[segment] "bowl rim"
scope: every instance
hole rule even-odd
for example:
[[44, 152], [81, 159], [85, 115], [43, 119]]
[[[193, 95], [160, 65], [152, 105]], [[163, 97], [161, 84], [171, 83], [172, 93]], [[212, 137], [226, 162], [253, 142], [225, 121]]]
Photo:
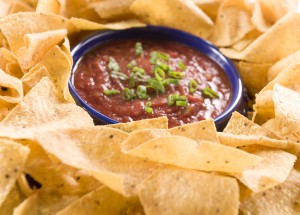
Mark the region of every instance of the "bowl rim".
[[92, 49], [106, 42], [118, 39], [123, 39], [132, 36], [140, 36], [137, 34], [146, 33], [151, 33], [158, 32], [162, 34], [160, 38], [169, 38], [174, 41], [178, 42], [193, 48], [202, 53], [219, 65], [225, 73], [231, 85], [231, 89], [232, 93], [231, 100], [227, 107], [223, 112], [213, 119], [216, 125], [221, 123], [228, 118], [236, 109], [243, 100], [243, 86], [241, 78], [233, 62], [222, 54], [213, 44], [206, 40], [186, 32], [177, 29], [166, 27], [149, 25], [145, 27], [131, 28], [123, 30], [102, 30], [92, 33], [72, 48], [71, 53], [73, 59], [73, 63], [70, 76], [68, 83], [69, 91], [76, 102], [90, 114], [93, 118], [108, 124], [115, 124], [119, 122], [103, 114], [92, 107], [79, 96], [73, 83], [74, 81], [74, 74], [77, 66], [83, 56]]

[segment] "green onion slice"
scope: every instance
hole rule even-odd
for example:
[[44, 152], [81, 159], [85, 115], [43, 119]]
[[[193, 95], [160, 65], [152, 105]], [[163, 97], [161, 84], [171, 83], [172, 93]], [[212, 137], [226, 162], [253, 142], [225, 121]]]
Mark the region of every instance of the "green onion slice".
[[179, 68], [183, 69], [181, 70], [186, 70], [186, 66], [183, 61], [179, 61], [178, 64]]
[[172, 106], [176, 104], [176, 106], [186, 106], [188, 102], [187, 101], [187, 100], [186, 96], [177, 94], [170, 94], [168, 97], [167, 102], [169, 106]]
[[136, 42], [135, 45], [135, 53], [137, 56], [141, 56], [143, 54], [143, 50], [142, 43], [140, 42]]
[[159, 93], [165, 93], [165, 88], [161, 81], [158, 80], [154, 78], [150, 78], [148, 81], [148, 84], [152, 87]]
[[133, 72], [130, 73], [129, 81], [129, 85], [131, 88], [135, 87], [135, 73]]
[[125, 100], [130, 100], [134, 99], [134, 90], [133, 89], [125, 88], [124, 87], [122, 94], [122, 98]]
[[154, 74], [156, 79], [160, 81], [164, 79], [165, 79], [165, 74], [164, 70], [159, 67], [156, 67], [154, 70]]
[[168, 79], [164, 79], [162, 82], [163, 85], [166, 86], [173, 84], [176, 85], [180, 84], [180, 80], [178, 79], [166, 78]]
[[198, 88], [198, 84], [196, 80], [192, 79], [191, 81], [190, 79], [189, 86], [189, 91], [190, 93], [194, 93], [197, 89]]
[[183, 72], [171, 71], [168, 73], [169, 77], [177, 79], [182, 79], [184, 77], [184, 73]]
[[160, 52], [154, 51], [150, 53], [150, 62], [152, 65], [156, 64], [157, 60], [160, 59], [165, 61], [168, 62], [170, 57], [169, 56], [168, 54]]
[[116, 78], [123, 80], [127, 80], [128, 78], [129, 77], [125, 74], [121, 72], [115, 71], [113, 71], [110, 73], [111, 77]]
[[116, 60], [112, 57], [109, 57], [108, 69], [111, 71], [116, 71], [116, 72], [120, 71], [120, 67]]
[[136, 61], [134, 60], [133, 60], [129, 62], [127, 66], [128, 69], [131, 69], [137, 65]]
[[104, 90], [104, 94], [108, 96], [116, 95], [120, 93], [120, 91], [115, 89], [110, 89], [112, 90]]
[[169, 65], [166, 64], [159, 60], [156, 60], [156, 66], [157, 66], [164, 70], [165, 71], [171, 70], [170, 69]]
[[151, 114], [153, 113], [153, 108], [151, 108], [152, 103], [151, 102], [147, 102], [144, 109], [145, 109], [145, 112]]
[[189, 103], [186, 101], [176, 101], [176, 104], [175, 102], [176, 106], [184, 107]]
[[211, 89], [212, 88], [207, 87], [202, 90], [202, 94], [203, 94], [208, 97], [213, 98], [218, 98], [219, 97], [218, 93]]
[[147, 94], [147, 90], [146, 86], [140, 85], [137, 87], [137, 94], [138, 98], [143, 99], [148, 99], [149, 97]]

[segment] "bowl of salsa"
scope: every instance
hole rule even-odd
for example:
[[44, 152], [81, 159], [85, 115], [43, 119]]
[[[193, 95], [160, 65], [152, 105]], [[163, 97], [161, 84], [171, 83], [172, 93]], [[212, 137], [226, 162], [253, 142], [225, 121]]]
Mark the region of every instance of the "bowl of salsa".
[[206, 119], [213, 118], [219, 131], [225, 126], [233, 111], [244, 111], [243, 88], [240, 77], [232, 62], [221, 54], [216, 47], [202, 39], [187, 33], [177, 30], [164, 27], [149, 26], [144, 28], [136, 28], [118, 31], [97, 32], [81, 42], [73, 48], [72, 53], [74, 63], [71, 74], [69, 84], [70, 91], [77, 104], [83, 107], [93, 118], [96, 124], [111, 124], [121, 122], [127, 122], [163, 116], [168, 116], [169, 128]]

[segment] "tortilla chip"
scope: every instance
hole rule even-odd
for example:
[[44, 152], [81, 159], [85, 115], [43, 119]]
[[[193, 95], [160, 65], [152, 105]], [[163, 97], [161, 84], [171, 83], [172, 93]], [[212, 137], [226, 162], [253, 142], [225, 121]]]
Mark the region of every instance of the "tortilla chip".
[[123, 21], [112, 23], [110, 23], [102, 24], [90, 21], [85, 19], [77, 18], [72, 17], [70, 20], [71, 23], [79, 29], [82, 30], [100, 30], [105, 29], [120, 30], [135, 27], [145, 27], [146, 25], [137, 20], [134, 19]]
[[[297, 27], [300, 23], [300, 14], [296, 13], [291, 13], [281, 19], [277, 22], [266, 32], [259, 37], [252, 43], [246, 48], [242, 51], [238, 51], [229, 48], [227, 49], [223, 48], [219, 50], [228, 57], [233, 59], [242, 60], [248, 62], [261, 64], [262, 63], [273, 63], [291, 54], [300, 49], [300, 40], [289, 39], [292, 38], [297, 38], [300, 33], [300, 29]], [[280, 49], [278, 46], [274, 46], [274, 44], [280, 44]], [[286, 32], [290, 32], [287, 35]]]
[[[47, 130], [62, 128], [68, 128], [73, 127], [73, 128], [85, 126], [93, 126], [93, 120], [83, 109], [72, 103], [67, 103], [58, 96], [56, 90], [54, 86], [48, 78], [43, 78], [24, 98], [22, 102], [17, 105], [6, 117], [0, 124], [1, 130], [3, 129], [3, 134], [9, 137], [10, 135], [14, 136], [18, 133], [17, 129], [20, 132], [25, 129], [33, 129], [30, 131]], [[15, 130], [11, 133], [5, 133], [5, 128]]]
[[234, 178], [226, 177], [219, 175], [177, 168], [168, 167], [155, 172], [141, 184], [138, 187], [138, 194], [144, 208], [146, 214], [201, 214], [205, 215], [214, 214], [237, 214], [239, 205], [239, 190], [237, 182]]
[[60, 12], [60, 2], [62, 1], [56, 0], [38, 0], [37, 6], [36, 8], [36, 12], [49, 13], [59, 14]]
[[212, 21], [215, 21], [217, 17], [219, 8], [221, 4], [221, 1], [217, 0], [192, 0], [206, 15], [210, 17]]
[[139, 202], [138, 198], [127, 198], [115, 192], [104, 186], [100, 186], [95, 190], [83, 196], [79, 199], [75, 201], [62, 210], [57, 213], [57, 215], [81, 214], [123, 214], [121, 213], [130, 214], [144, 214], [143, 209]]
[[67, 29], [69, 33], [73, 32], [78, 30], [65, 18], [54, 14], [29, 12], [23, 12], [25, 13], [20, 13], [4, 17], [0, 21], [0, 28], [3, 34], [6, 38], [10, 47], [11, 51], [16, 54], [20, 48], [25, 46], [25, 42], [23, 39], [26, 34], [30, 34], [43, 32], [52, 30], [63, 29]]
[[120, 149], [120, 145], [128, 136], [128, 134], [119, 130], [111, 128], [97, 126], [95, 127], [76, 129], [71, 129], [65, 130], [61, 129], [53, 132], [47, 131], [37, 134], [38, 143], [42, 146], [44, 150], [58, 158], [62, 163], [91, 172], [94, 177], [113, 190], [126, 196], [136, 195], [135, 186], [139, 183], [156, 169], [158, 168], [158, 164], [146, 160], [123, 154]]
[[296, 142], [300, 140], [300, 110], [298, 107], [300, 100], [300, 94], [297, 92], [289, 89], [278, 84], [275, 84], [274, 89], [274, 97], [273, 97], [275, 109], [275, 116], [277, 127], [277, 131], [280, 135], [285, 137]]
[[137, 0], [131, 5], [130, 9], [139, 17], [144, 20], [148, 23], [154, 25], [159, 25], [171, 27], [183, 30], [201, 37], [206, 38], [211, 34], [213, 23], [209, 17], [199, 8], [190, 0], [175, 0], [171, 1], [167, 0], [154, 0], [150, 1], [146, 0]]
[[245, 185], [250, 189], [255, 192], [259, 192], [264, 191], [282, 183], [286, 180], [290, 173], [292, 169], [297, 158], [296, 156], [278, 149], [271, 149], [266, 147], [260, 146], [251, 146], [243, 149], [250, 153], [258, 156], [262, 158], [262, 162], [256, 165], [245, 170], [240, 174], [232, 174], [236, 177]]
[[2, 70], [0, 68], [0, 100], [9, 103], [19, 103], [23, 98], [23, 91], [22, 82], [17, 78], [10, 75], [6, 73]]
[[255, 29], [253, 30], [248, 33], [241, 39], [232, 45], [232, 48], [238, 51], [242, 51], [243, 50], [255, 40], [260, 36], [261, 36], [262, 33], [258, 31]]
[[1, 190], [0, 195], [0, 207], [5, 201], [7, 197], [10, 193], [14, 186], [17, 179], [21, 174], [23, 170], [23, 167], [26, 161], [27, 157], [29, 153], [29, 149], [12, 141], [1, 139], [0, 140], [0, 154], [1, 160], [0, 167], [0, 171], [2, 175], [2, 179], [0, 181], [0, 186]]
[[142, 120], [125, 123], [121, 123], [106, 125], [106, 127], [116, 128], [129, 133], [137, 130], [150, 129], [167, 129], [168, 127], [168, 121], [167, 117], [162, 116], [162, 117], [155, 118]]
[[16, 57], [11, 51], [7, 49], [2, 47], [1, 49], [0, 47], [0, 68], [8, 74], [13, 76], [17, 78], [21, 78], [23, 75], [24, 74], [18, 64]]
[[11, 190], [9, 194], [7, 196], [5, 200], [0, 207], [0, 214], [6, 215], [11, 214], [13, 214], [14, 208], [20, 204], [22, 202], [23, 198], [23, 197], [16, 185], [11, 189]]
[[22, 80], [24, 95], [25, 95], [37, 84], [38, 84], [43, 77], [50, 77], [50, 76], [49, 72], [48, 72], [46, 67], [43, 66], [37, 69], [35, 68], [32, 69], [23, 76], [21, 80]]
[[219, 139], [218, 139], [216, 127], [214, 121], [215, 120], [209, 119], [208, 120], [204, 120], [194, 123], [188, 124], [181, 126], [179, 126], [169, 129], [169, 132], [173, 135], [177, 135], [186, 137], [196, 141], [199, 141], [204, 140], [219, 143]]
[[228, 1], [223, 1], [219, 9], [217, 18], [215, 24], [214, 31], [211, 37], [209, 38], [216, 46], [223, 47], [229, 46], [233, 44], [244, 37], [248, 33], [254, 29], [254, 26], [251, 21], [251, 14], [245, 4], [245, 0], [226, 0]]
[[133, 16], [133, 14], [130, 8], [131, 4], [136, 0], [113, 0], [115, 1], [107, 0], [103, 0], [101, 1], [95, 2], [90, 4], [90, 5], [96, 12], [101, 18], [106, 19], [111, 19], [123, 17]]
[[95, 179], [87, 172], [83, 170], [76, 169], [72, 167], [68, 166], [56, 161], [43, 150], [36, 142], [28, 140], [22, 141], [18, 141], [30, 148], [30, 153], [28, 158], [24, 167], [24, 171], [37, 181], [39, 183], [40, 183], [43, 189], [55, 189], [59, 193], [66, 195], [80, 195], [85, 194], [93, 190], [101, 184]]
[[24, 69], [28, 69], [30, 68], [39, 62], [52, 48], [63, 40], [67, 34], [67, 30], [65, 29], [57, 29], [59, 30], [55, 30], [38, 33], [29, 34], [25, 34], [24, 37], [25, 46], [19, 49], [17, 53], [18, 62], [19, 62], [21, 67]]
[[35, 9], [31, 6], [21, 1], [16, 0], [12, 0], [11, 3], [11, 4], [8, 14], [13, 14], [21, 12], [33, 12], [34, 10]]
[[241, 61], [240, 61], [236, 64], [242, 79], [244, 85], [247, 89], [248, 92], [250, 96], [254, 96], [256, 93], [260, 92], [263, 88], [268, 82], [268, 70], [271, 66], [273, 64], [265, 63], [252, 63]]
[[261, 91], [260, 93], [256, 95], [256, 102], [253, 106], [254, 111], [253, 120], [254, 122], [261, 125], [262, 124], [271, 119], [275, 117], [274, 107], [273, 98], [273, 90], [264, 90], [266, 91]]
[[299, 207], [300, 178], [300, 173], [296, 170], [292, 170], [289, 176], [285, 182], [272, 188], [260, 193], [252, 193], [247, 189], [241, 186], [241, 202], [240, 209], [241, 213], [246, 214], [297, 214], [300, 212]]
[[[146, 140], [145, 142], [136, 146], [135, 148], [131, 147], [126, 147], [127, 143], [126, 141], [122, 143], [122, 151], [130, 155], [165, 164], [169, 164], [184, 168], [206, 171], [235, 172], [239, 173], [248, 167], [253, 166], [259, 163], [261, 159], [258, 157], [244, 152], [244, 151], [212, 142], [204, 141], [195, 141], [186, 137], [173, 135], [174, 136], [159, 134], [162, 136]], [[145, 133], [143, 131], [137, 131], [129, 134], [128, 140], [132, 139], [135, 137], [138, 142], [140, 138], [144, 138]]]
[[41, 214], [46, 215], [50, 215], [54, 214], [64, 208], [71, 203], [79, 198], [80, 197], [75, 195], [73, 196], [63, 195], [52, 190], [41, 190], [32, 195], [28, 198], [23, 201], [19, 206], [14, 209], [14, 215], [28, 215], [26, 214], [35, 215], [39, 215]]

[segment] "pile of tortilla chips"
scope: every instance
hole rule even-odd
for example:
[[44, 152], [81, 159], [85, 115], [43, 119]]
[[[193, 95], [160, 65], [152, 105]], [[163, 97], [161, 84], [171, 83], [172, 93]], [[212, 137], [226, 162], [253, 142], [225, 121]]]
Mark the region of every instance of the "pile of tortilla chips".
[[[144, 214], [148, 215], [167, 214], [270, 214], [275, 215], [300, 214], [300, 134], [300, 16], [297, 12], [298, 1], [294, 0], [171, 0], [32, 0], [0, 0], [0, 203], [0, 214], [28, 215], [113, 214]], [[80, 107], [75, 104], [69, 92], [67, 85], [73, 63], [70, 51], [71, 41], [88, 31], [111, 29], [117, 30], [134, 27], [143, 27], [147, 24], [160, 25], [181, 29], [211, 41], [228, 57], [234, 60], [250, 95], [254, 98], [253, 117], [249, 119], [235, 112], [223, 132], [218, 132], [212, 119], [169, 129], [167, 119], [163, 117], [154, 119], [104, 126], [95, 126], [90, 116]]]

